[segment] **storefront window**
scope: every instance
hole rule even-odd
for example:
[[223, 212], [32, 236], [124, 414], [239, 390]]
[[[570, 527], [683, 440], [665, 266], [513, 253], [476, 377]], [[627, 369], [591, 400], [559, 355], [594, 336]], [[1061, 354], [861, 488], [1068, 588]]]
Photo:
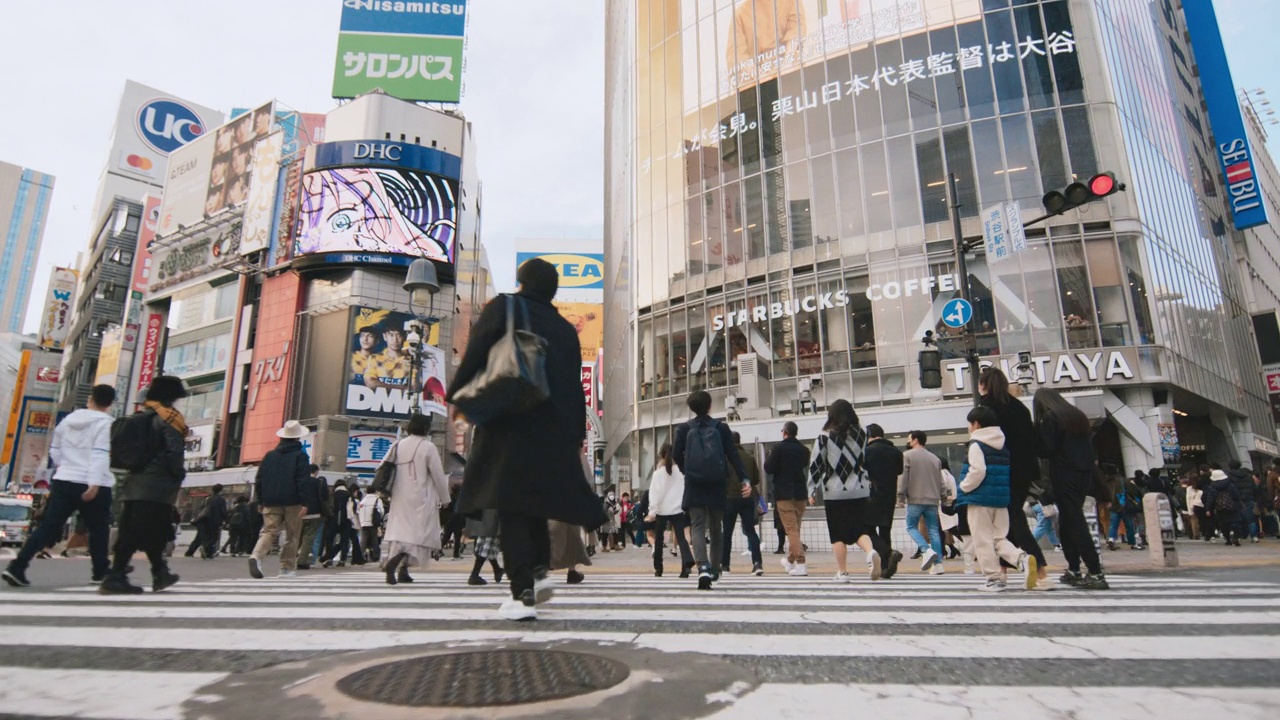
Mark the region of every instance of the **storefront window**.
[[699, 304], [690, 307], [688, 317], [689, 330], [688, 335], [688, 343], [689, 353], [691, 357], [689, 367], [689, 387], [690, 391], [708, 387], [707, 373], [709, 352], [707, 330], [707, 315], [703, 306]]
[[638, 353], [638, 360], [639, 396], [642, 401], [654, 398], [654, 358], [653, 354], [654, 348], [653, 329], [651, 321], [646, 319], [639, 324]]
[[220, 418], [222, 414], [225, 382], [219, 382], [195, 386], [190, 388], [190, 396], [180, 401], [178, 407], [188, 421]]
[[770, 306], [769, 340], [772, 351], [771, 373], [774, 378], [783, 378], [794, 377], [796, 373], [796, 361], [794, 347], [794, 318], [796, 306], [793, 302], [794, 295], [789, 288], [780, 288], [771, 293], [770, 302], [781, 305], [782, 311], [780, 317], [774, 317], [774, 307]]
[[679, 396], [688, 392], [689, 356], [688, 338], [685, 325], [686, 321], [686, 314], [683, 310], [672, 313], [670, 330], [672, 359], [672, 394]]
[[837, 344], [839, 324], [834, 322], [830, 324], [833, 336], [832, 347], [843, 350], [846, 346], [849, 350], [848, 365], [854, 370], [877, 367], [876, 344], [876, 319], [871, 300], [867, 296], [869, 282], [866, 274], [847, 278], [843, 285], [849, 302], [844, 311], [847, 321], [848, 345]]
[[1119, 248], [1123, 265], [1124, 279], [1128, 286], [1128, 297], [1133, 309], [1133, 317], [1136, 324], [1137, 342], [1142, 345], [1154, 344], [1156, 340], [1150, 309], [1150, 301], [1137, 245], [1136, 238], [1129, 236], [1119, 238]]
[[1102, 347], [1133, 345], [1124, 299], [1125, 295], [1115, 242], [1111, 237], [1085, 240], [1085, 249], [1093, 291], [1093, 297], [1097, 315], [1098, 328]]
[[728, 383], [728, 372], [730, 356], [728, 344], [730, 330], [727, 326], [729, 315], [736, 315], [736, 310], [742, 307], [741, 301], [735, 304], [731, 302], [727, 305], [712, 305], [708, 307], [708, 316], [712, 318], [722, 317], [723, 327], [719, 332], [713, 331], [706, 335], [706, 368], [709, 380], [709, 387], [714, 388], [725, 387]]
[[[819, 313], [806, 310], [805, 298], [817, 298], [816, 286], [812, 284], [796, 285], [795, 296], [802, 304], [794, 319], [797, 366], [798, 376], [814, 375], [823, 373], [821, 334]], [[808, 302], [807, 307], [816, 307], [816, 300]]]
[[671, 380], [671, 369], [670, 352], [671, 348], [670, 325], [668, 317], [662, 316], [655, 321], [654, 368], [653, 380], [655, 389], [654, 397], [664, 397], [670, 394]]
[[1028, 249], [1018, 255], [1022, 265], [1022, 280], [1025, 284], [1026, 314], [1031, 331], [1033, 350], [1041, 352], [1063, 350], [1063, 315], [1048, 243], [1041, 241], [1029, 244]]
[[1097, 316], [1094, 311], [1092, 288], [1089, 281], [1082, 244], [1078, 241], [1053, 243], [1053, 249], [1063, 318], [1067, 333], [1068, 347], [1072, 349], [1084, 349], [1098, 346], [1097, 331]]

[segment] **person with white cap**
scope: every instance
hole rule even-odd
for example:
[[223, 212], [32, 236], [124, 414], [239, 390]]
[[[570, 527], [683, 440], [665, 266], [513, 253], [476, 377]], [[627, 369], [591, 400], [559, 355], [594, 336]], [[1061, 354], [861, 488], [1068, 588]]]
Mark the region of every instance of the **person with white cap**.
[[296, 578], [296, 567], [303, 520], [307, 512], [306, 499], [309, 493], [311, 461], [300, 442], [310, 431], [296, 420], [290, 420], [275, 434], [281, 439], [276, 448], [267, 453], [258, 467], [255, 484], [255, 496], [262, 506], [264, 526], [249, 560], [250, 575], [257, 579], [264, 578], [260, 563], [277, 541], [282, 527], [287, 535], [280, 554], [281, 568], [279, 578]]

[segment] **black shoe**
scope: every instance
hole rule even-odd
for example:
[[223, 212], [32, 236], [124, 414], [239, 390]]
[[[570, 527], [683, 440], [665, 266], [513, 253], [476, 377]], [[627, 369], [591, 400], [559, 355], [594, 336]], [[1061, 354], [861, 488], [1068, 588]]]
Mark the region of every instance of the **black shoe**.
[[310, 570], [312, 566], [309, 564], [305, 564], [300, 563], [296, 567], [297, 570]]
[[536, 607], [536, 600], [534, 590], [531, 588], [523, 591], [520, 598], [522, 604], [527, 607]]
[[659, 578], [663, 576], [663, 570], [659, 569], [658, 569], [654, 571], [654, 576]]
[[399, 569], [397, 579], [399, 583], [407, 584], [415, 582], [414, 580], [409, 574], [406, 567], [402, 565]]
[[883, 569], [881, 577], [884, 579], [892, 578], [898, 570], [900, 563], [904, 557], [902, 553], [896, 550], [892, 550], [887, 560], [886, 567]]
[[180, 576], [166, 570], [159, 575], [153, 577], [153, 593], [161, 592], [179, 582]]
[[759, 563], [753, 564], [752, 573], [755, 576], [763, 576], [764, 573], [762, 565]]
[[263, 579], [264, 575], [261, 569], [260, 563], [258, 559], [252, 556], [248, 561], [250, 574], [255, 579]]
[[1084, 580], [1084, 578], [1081, 574], [1067, 570], [1063, 574], [1059, 579], [1059, 583], [1065, 585], [1072, 587], [1079, 587]]
[[679, 577], [682, 579], [688, 579], [690, 576], [690, 569], [687, 567], [680, 572]]
[[501, 583], [506, 575], [505, 570], [499, 567], [495, 572], [494, 577], [494, 583]]
[[468, 579], [467, 584], [471, 586], [484, 586], [488, 584], [486, 580], [478, 575], [471, 575]]
[[714, 580], [712, 572], [709, 566], [704, 565], [699, 568], [698, 587], [699, 590], [711, 590]]
[[784, 549], [780, 546], [778, 549], [773, 552], [773, 554], [781, 555], [784, 554]]
[[15, 569], [11, 567], [0, 575], [8, 584], [14, 587], [30, 587], [31, 584], [25, 575], [25, 571]]
[[343, 561], [341, 560], [336, 563], [336, 567], [340, 568], [345, 567], [347, 561]]
[[910, 559], [920, 559], [923, 555], [923, 550], [918, 548], [913, 555], [910, 556]]
[[400, 564], [403, 560], [403, 556], [398, 556], [389, 561], [385, 569], [386, 584], [393, 586], [398, 583], [397, 572]]
[[133, 585], [129, 582], [127, 576], [117, 575], [108, 575], [104, 580], [98, 590], [99, 594], [106, 595], [139, 595], [144, 593], [144, 588]]
[[1088, 590], [1108, 590], [1110, 587], [1104, 575], [1098, 574], [1096, 575], [1090, 575], [1082, 579], [1076, 586], [1081, 589]]
[[572, 569], [567, 572], [567, 576], [566, 580], [567, 584], [574, 585], [582, 583], [586, 577], [580, 572]]

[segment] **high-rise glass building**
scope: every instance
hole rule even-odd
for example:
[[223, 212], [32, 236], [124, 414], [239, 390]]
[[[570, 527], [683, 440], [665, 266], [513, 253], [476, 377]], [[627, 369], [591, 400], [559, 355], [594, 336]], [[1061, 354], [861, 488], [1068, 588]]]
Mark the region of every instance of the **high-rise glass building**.
[[[979, 354], [1016, 377], [1019, 353], [1030, 353], [1025, 390], [1046, 386], [1064, 391], [1095, 420], [1098, 454], [1128, 472], [1203, 460], [1261, 460], [1276, 444], [1235, 254], [1242, 190], [1214, 134], [1204, 90], [1231, 78], [1193, 49], [1188, 14], [1203, 26], [1205, 0], [637, 0], [609, 5], [606, 78], [606, 238], [605, 423], [611, 471], [622, 483], [651, 471], [656, 452], [688, 414], [683, 401], [692, 389], [706, 388], [746, 441], [773, 442], [784, 419], [798, 422], [803, 439], [817, 436], [830, 401], [851, 399], [864, 422], [878, 422], [892, 434], [925, 429], [941, 453], [962, 441], [970, 394], [962, 337], [943, 322], [941, 309], [967, 284]], [[1041, 213], [1041, 196], [1103, 171], [1113, 171], [1128, 191], [1025, 228], [1025, 245], [983, 248], [984, 221], [1003, 210], [1028, 224]], [[917, 359], [926, 330], [939, 337], [944, 387], [922, 390]], [[959, 276], [947, 191], [948, 174], [956, 175], [963, 238], [980, 244]]]
[[53, 176], [0, 161], [0, 274], [0, 332], [21, 333], [27, 311], [32, 285], [32, 280], [42, 243], [44, 228], [54, 184]]

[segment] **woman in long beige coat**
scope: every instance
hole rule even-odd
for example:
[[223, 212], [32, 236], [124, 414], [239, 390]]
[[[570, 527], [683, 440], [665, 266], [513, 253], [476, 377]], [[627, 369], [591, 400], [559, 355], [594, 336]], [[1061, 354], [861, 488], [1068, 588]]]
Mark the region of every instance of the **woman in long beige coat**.
[[388, 453], [388, 459], [394, 461], [396, 470], [383, 544], [382, 554], [387, 583], [412, 582], [407, 568], [425, 566], [433, 553], [441, 548], [440, 508], [449, 502], [448, 478], [443, 469], [439, 452], [427, 436], [431, 424], [428, 417], [416, 413], [406, 425], [407, 436], [398, 441]]
[[[592, 565], [586, 550], [583, 528], [554, 520], [548, 520], [550, 540], [551, 570], [567, 569], [568, 584], [577, 584], [583, 581], [584, 575], [577, 570], [577, 565]], [[592, 475], [584, 452], [581, 457], [584, 476], [590, 481]]]

